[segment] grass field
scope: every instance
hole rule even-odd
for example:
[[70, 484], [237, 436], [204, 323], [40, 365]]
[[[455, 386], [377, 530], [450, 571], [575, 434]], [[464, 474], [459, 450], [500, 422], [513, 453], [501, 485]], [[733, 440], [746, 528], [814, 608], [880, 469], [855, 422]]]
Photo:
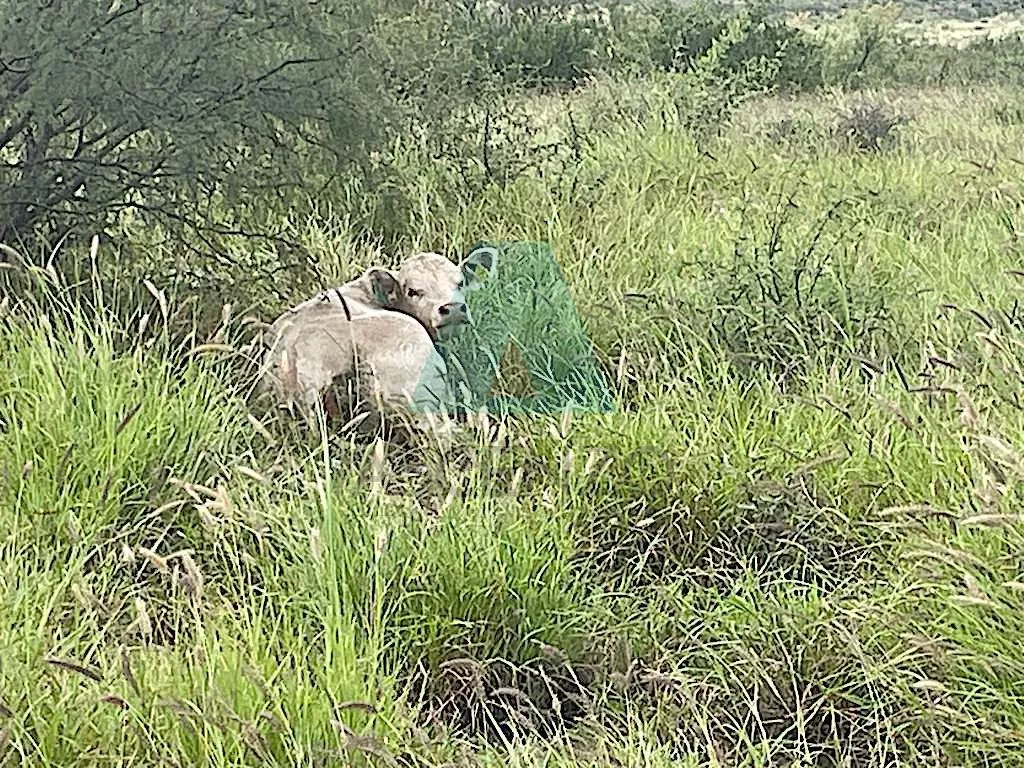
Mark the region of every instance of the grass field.
[[[408, 173], [420, 201], [410, 249], [453, 250], [477, 239], [550, 241], [620, 402], [615, 414], [525, 418], [474, 425], [456, 452], [306, 439], [287, 429], [254, 423], [229, 381], [230, 360], [169, 339], [166, 323], [177, 299], [159, 293], [133, 313], [107, 296], [48, 315], [11, 301], [0, 323], [0, 762], [9, 766], [348, 764], [515, 766], [1018, 765], [1024, 742], [1024, 569], [1020, 507], [1022, 414], [1024, 127], [1020, 91], [989, 89], [883, 92], [762, 100], [746, 104], [725, 134], [699, 148], [661, 111], [659, 90], [602, 84], [565, 98], [588, 118], [586, 160], [558, 184], [527, 178], [466, 203], [452, 202], [435, 176]], [[859, 151], [831, 130], [843, 107], [861, 102], [890, 104], [909, 119], [877, 151]], [[327, 218], [309, 223], [303, 237], [333, 275], [350, 275], [383, 255], [356, 252], [343, 223]]]

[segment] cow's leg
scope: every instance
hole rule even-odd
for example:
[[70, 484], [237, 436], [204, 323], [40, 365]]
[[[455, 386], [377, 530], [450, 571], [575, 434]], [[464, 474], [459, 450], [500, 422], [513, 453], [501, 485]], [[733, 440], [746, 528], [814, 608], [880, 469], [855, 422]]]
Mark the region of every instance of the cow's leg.
[[336, 420], [340, 414], [341, 409], [338, 400], [337, 393], [333, 385], [323, 393], [321, 399], [324, 410], [327, 416], [328, 422]]

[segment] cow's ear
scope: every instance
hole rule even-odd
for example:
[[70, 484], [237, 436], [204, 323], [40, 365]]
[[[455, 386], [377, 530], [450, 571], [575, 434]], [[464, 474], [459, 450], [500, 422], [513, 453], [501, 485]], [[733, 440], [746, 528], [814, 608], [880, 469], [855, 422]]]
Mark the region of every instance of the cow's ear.
[[382, 268], [371, 268], [366, 275], [369, 281], [374, 300], [381, 308], [392, 308], [397, 304], [401, 297], [400, 283], [396, 275], [388, 269]]
[[497, 261], [498, 251], [493, 246], [480, 246], [473, 248], [460, 265], [465, 279], [466, 289], [472, 289], [480, 286], [486, 279], [494, 277], [497, 272]]

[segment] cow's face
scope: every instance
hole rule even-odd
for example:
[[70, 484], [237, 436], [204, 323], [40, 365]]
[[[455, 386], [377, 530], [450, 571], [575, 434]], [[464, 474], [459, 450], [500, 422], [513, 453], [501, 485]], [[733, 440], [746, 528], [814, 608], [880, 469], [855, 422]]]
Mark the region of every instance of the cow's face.
[[472, 253], [461, 263], [456, 265], [440, 254], [429, 252], [417, 254], [406, 260], [395, 273], [402, 293], [391, 307], [417, 318], [434, 339], [443, 338], [460, 328], [473, 322], [465, 297], [482, 284], [484, 280], [496, 272], [496, 252], [489, 248], [479, 248]]

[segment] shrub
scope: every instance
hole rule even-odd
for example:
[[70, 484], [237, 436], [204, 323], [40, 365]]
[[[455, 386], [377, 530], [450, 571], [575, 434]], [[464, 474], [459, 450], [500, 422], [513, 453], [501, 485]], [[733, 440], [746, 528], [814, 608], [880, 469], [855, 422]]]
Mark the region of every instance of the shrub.
[[606, 47], [604, 26], [594, 17], [577, 13], [559, 4], [529, 3], [513, 8], [501, 7], [479, 17], [471, 31], [477, 38], [478, 54], [487, 61], [495, 74], [507, 84], [548, 87], [575, 86], [606, 64], [602, 51]]
[[724, 57], [723, 65], [730, 71], [741, 72], [751, 60], [778, 59], [779, 66], [773, 78], [773, 84], [786, 88], [814, 87], [821, 82], [820, 44], [799, 30], [788, 26], [779, 19], [772, 18], [766, 8], [755, 6], [738, 12], [707, 2], [688, 4], [655, 0], [641, 6], [640, 16], [632, 19], [637, 31], [635, 37], [646, 37], [646, 49], [651, 65], [662, 70], [685, 71], [694, 68], [698, 61], [726, 31], [729, 24], [738, 17], [749, 18], [750, 23], [743, 38], [734, 45]]
[[[201, 0], [185, 10], [134, 3], [76, 6], [73, 14], [63, 2], [23, 6], [0, 0], [0, 50], [4, 51], [0, 93], [4, 106], [0, 135], [0, 243], [38, 235], [53, 239], [69, 226], [88, 235], [132, 214], [152, 233], [155, 227], [191, 252], [222, 252], [225, 240], [240, 236], [251, 245], [260, 238], [267, 255], [254, 271], [255, 257], [236, 271], [240, 280], [282, 268], [281, 255], [297, 248], [283, 223], [288, 215], [355, 178], [380, 180], [382, 172], [371, 158], [386, 155], [392, 140], [415, 120], [424, 123], [449, 115], [451, 102], [478, 87], [480, 67], [460, 49], [440, 13], [414, 8], [403, 15], [390, 4], [386, 20], [376, 0], [314, 6], [301, 13], [282, 0], [232, 6]], [[430, 56], [438, 41], [451, 52], [441, 57]]]
[[721, 35], [715, 38], [705, 53], [701, 54], [687, 73], [676, 79], [675, 105], [681, 122], [699, 144], [718, 133], [741, 103], [754, 94], [768, 90], [776, 77], [779, 66], [779, 59], [760, 56], [744, 60], [742, 67], [734, 67], [729, 60], [737, 46], [747, 40], [752, 23], [749, 16], [737, 15], [730, 19]]
[[897, 128], [909, 122], [909, 118], [897, 112], [890, 106], [880, 103], [861, 102], [848, 107], [839, 114], [835, 127], [836, 136], [853, 143], [857, 148], [867, 151], [878, 151], [892, 144]]
[[640, 6], [651, 16], [653, 23], [649, 26], [648, 47], [653, 65], [664, 70], [683, 70], [691, 68], [699, 57], [708, 51], [716, 37], [724, 31], [727, 20], [725, 12], [707, 3], [683, 4], [668, 2], [653, 2]]
[[900, 11], [889, 5], [868, 7], [862, 10], [843, 13], [838, 20], [823, 27], [821, 41], [823, 47], [822, 68], [822, 83], [830, 85], [838, 85], [852, 88], [866, 85], [875, 78], [890, 72], [908, 46], [907, 41], [896, 34], [895, 26]]
[[[722, 260], [700, 261], [701, 275], [698, 293], [710, 306], [694, 308], [705, 317], [704, 334], [711, 338], [713, 347], [725, 350], [734, 371], [745, 377], [756, 371], [772, 377], [782, 384], [803, 379], [817, 364], [850, 365], [853, 354], [874, 359], [902, 352], [892, 346], [901, 342], [891, 333], [893, 280], [849, 243], [858, 241], [850, 232], [863, 222], [845, 211], [854, 206], [847, 200], [836, 201], [818, 220], [812, 231], [794, 232], [790, 211], [798, 205], [794, 195], [778, 190], [767, 211], [750, 202], [743, 212], [744, 222], [754, 231], [737, 236], [732, 260], [723, 265]], [[837, 221], [842, 221], [841, 234], [833, 230]]]

